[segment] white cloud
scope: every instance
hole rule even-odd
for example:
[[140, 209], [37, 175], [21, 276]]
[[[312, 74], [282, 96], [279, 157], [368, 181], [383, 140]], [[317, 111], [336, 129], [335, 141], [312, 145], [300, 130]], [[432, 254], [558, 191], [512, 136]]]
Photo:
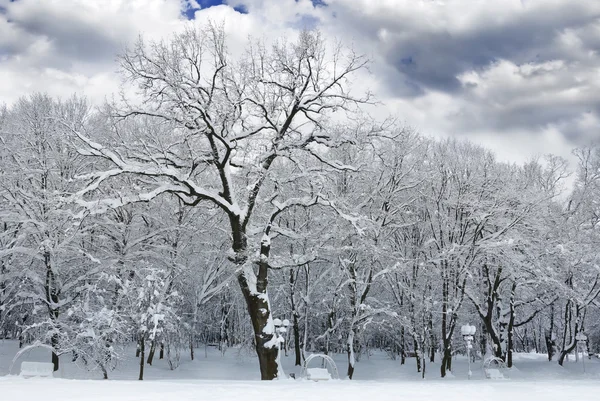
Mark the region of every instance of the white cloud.
[[[32, 91], [45, 91], [52, 95], [67, 96], [74, 92], [87, 95], [97, 103], [119, 89], [116, 54], [142, 34], [151, 40], [165, 37], [189, 24], [202, 24], [209, 20], [224, 21], [232, 54], [240, 54], [248, 35], [268, 41], [283, 36], [294, 36], [300, 28], [317, 24], [325, 36], [339, 39], [372, 58], [371, 73], [365, 73], [354, 80], [356, 90], [371, 88], [385, 105], [373, 109], [373, 113], [381, 116], [394, 115], [423, 132], [437, 136], [462, 136], [495, 149], [503, 159], [523, 161], [533, 154], [552, 152], [568, 157], [572, 146], [600, 136], [596, 129], [600, 120], [600, 2], [584, 0], [512, 0], [492, 1], [470, 0], [327, 0], [327, 7], [314, 7], [310, 0], [230, 0], [228, 4], [196, 11], [196, 21], [185, 21], [181, 15], [182, 4], [199, 5], [195, 0], [21, 0], [0, 0], [0, 52], [0, 102], [11, 102]], [[250, 13], [240, 14], [232, 8], [243, 4]]]

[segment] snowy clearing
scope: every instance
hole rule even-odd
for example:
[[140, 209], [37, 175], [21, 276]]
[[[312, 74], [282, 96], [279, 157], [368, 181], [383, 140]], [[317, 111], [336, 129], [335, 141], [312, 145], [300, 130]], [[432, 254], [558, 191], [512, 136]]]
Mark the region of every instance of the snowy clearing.
[[[366, 400], [376, 394], [378, 401], [391, 400], [442, 400], [449, 401], [472, 398], [489, 401], [502, 400], [596, 400], [600, 391], [600, 359], [586, 360], [586, 373], [581, 363], [568, 362], [563, 369], [555, 363], [548, 363], [543, 354], [515, 354], [516, 368], [512, 369], [508, 380], [484, 380], [480, 360], [472, 365], [473, 379], [466, 381], [467, 364], [465, 358], [457, 357], [452, 377], [439, 379], [439, 363], [427, 364], [427, 378], [421, 379], [414, 369], [415, 359], [410, 357], [404, 366], [380, 352], [373, 352], [369, 358], [363, 358], [357, 363], [355, 380], [337, 380], [317, 383], [297, 380], [283, 380], [272, 382], [261, 382], [255, 357], [246, 350], [229, 349], [223, 357], [214, 347], [196, 349], [196, 360], [191, 361], [188, 355], [182, 355], [181, 366], [175, 370], [170, 370], [165, 360], [158, 360], [151, 366], [146, 366], [146, 381], [136, 381], [138, 359], [133, 356], [133, 347], [126, 351], [127, 356], [110, 375], [110, 381], [100, 380], [101, 374], [97, 371], [88, 371], [70, 361], [67, 354], [61, 358], [61, 378], [50, 379], [40, 378], [25, 379], [17, 376], [21, 361], [48, 361], [49, 350], [37, 349], [23, 355], [12, 368], [13, 375], [7, 375], [12, 360], [18, 349], [16, 341], [0, 341], [0, 385], [2, 400], [19, 401], [59, 401], [81, 400], [84, 393], [86, 400], [152, 401], [165, 400], [185, 401], [190, 400], [310, 400]], [[291, 354], [283, 360], [285, 372], [299, 374], [300, 370], [294, 366]], [[345, 355], [335, 354], [334, 358], [339, 368], [344, 367]]]

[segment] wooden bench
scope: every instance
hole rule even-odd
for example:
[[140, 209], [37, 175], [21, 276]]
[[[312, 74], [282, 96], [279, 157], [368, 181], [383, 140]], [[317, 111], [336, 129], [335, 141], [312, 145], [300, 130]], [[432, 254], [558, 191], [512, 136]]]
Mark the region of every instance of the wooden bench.
[[37, 362], [33, 362], [23, 361], [21, 364], [21, 368], [20, 375], [26, 378], [33, 377], [53, 377], [54, 367], [53, 363]]
[[307, 369], [306, 370], [306, 378], [313, 381], [323, 381], [330, 380], [331, 376], [327, 369], [323, 368], [309, 368]]

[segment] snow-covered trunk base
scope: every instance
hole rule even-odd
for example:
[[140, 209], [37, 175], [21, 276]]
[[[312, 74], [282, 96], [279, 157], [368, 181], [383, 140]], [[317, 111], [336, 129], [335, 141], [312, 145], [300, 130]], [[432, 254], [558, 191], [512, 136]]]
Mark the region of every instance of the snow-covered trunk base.
[[347, 375], [348, 379], [352, 379], [355, 367], [355, 363], [354, 340], [355, 332], [352, 328], [348, 336], [347, 344], [348, 366]]
[[243, 273], [237, 277], [246, 302], [248, 311], [252, 324], [255, 336], [256, 353], [258, 357], [262, 380], [272, 380], [277, 378], [278, 368], [276, 361], [278, 350], [274, 339], [270, 307], [268, 301], [267, 293], [256, 293], [250, 290], [247, 279]]
[[256, 353], [258, 357], [261, 374], [261, 380], [272, 380], [277, 378], [279, 368], [277, 363], [279, 344], [275, 331], [267, 290], [268, 282], [269, 258], [271, 242], [269, 235], [272, 223], [269, 223], [261, 240], [257, 274], [254, 269], [254, 261], [248, 260], [248, 247], [245, 229], [245, 224], [240, 221], [238, 215], [231, 214], [229, 215], [233, 238], [232, 249], [234, 256], [232, 260], [236, 266], [238, 282], [246, 303], [249, 316], [253, 327]]
[[269, 266], [268, 261], [270, 250], [269, 225], [261, 241], [260, 258], [258, 265], [258, 274], [255, 273], [251, 263], [246, 258], [246, 248], [244, 240], [234, 241], [235, 262], [239, 265], [238, 281], [245, 300], [255, 335], [255, 343], [261, 374], [261, 380], [272, 380], [278, 377], [278, 366], [277, 361], [279, 344], [275, 335], [275, 328], [271, 314], [271, 310], [267, 291]]
[[58, 372], [59, 368], [59, 359], [58, 355], [56, 351], [58, 348], [58, 335], [54, 334], [51, 339], [51, 345], [53, 350], [52, 352], [51, 359], [53, 366], [53, 370]]

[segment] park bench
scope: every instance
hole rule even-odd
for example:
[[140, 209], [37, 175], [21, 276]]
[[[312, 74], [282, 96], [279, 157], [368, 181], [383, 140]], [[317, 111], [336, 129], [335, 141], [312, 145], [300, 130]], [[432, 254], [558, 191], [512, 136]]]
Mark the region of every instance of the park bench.
[[485, 371], [486, 377], [486, 378], [491, 379], [503, 379], [505, 378], [501, 371], [498, 369], [490, 368]]
[[317, 381], [323, 381], [330, 380], [331, 376], [327, 369], [323, 368], [310, 368], [306, 369], [306, 377], [308, 380]]
[[34, 377], [53, 377], [54, 366], [52, 363], [38, 362], [33, 362], [23, 361], [21, 364], [21, 368], [20, 375], [25, 378]]

